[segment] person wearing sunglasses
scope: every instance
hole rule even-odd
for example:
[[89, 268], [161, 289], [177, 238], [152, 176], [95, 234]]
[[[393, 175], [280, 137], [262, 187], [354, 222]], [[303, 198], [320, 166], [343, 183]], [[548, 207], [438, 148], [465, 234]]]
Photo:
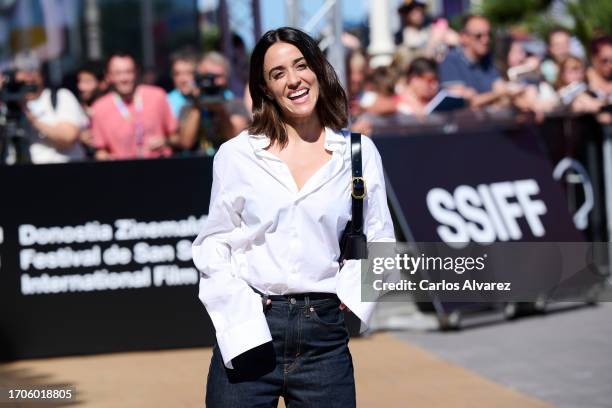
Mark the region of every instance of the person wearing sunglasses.
[[491, 25], [485, 17], [477, 15], [466, 15], [462, 21], [462, 28], [460, 34], [460, 46], [450, 51], [440, 66], [439, 75], [442, 86], [455, 96], [465, 98], [471, 107], [476, 108], [481, 107], [495, 103], [507, 96], [511, 97], [515, 96], [522, 91], [522, 87], [503, 81], [495, 65], [490, 51], [491, 37]]

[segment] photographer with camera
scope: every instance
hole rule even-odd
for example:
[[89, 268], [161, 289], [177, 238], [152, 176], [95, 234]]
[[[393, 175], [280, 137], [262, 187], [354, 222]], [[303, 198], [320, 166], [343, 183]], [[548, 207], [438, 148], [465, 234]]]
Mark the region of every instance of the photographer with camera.
[[3, 161], [9, 164], [17, 162], [29, 162], [37, 164], [66, 162], [85, 159], [84, 149], [79, 142], [79, 134], [81, 127], [86, 125], [87, 119], [75, 96], [67, 88], [53, 89], [45, 87], [40, 62], [34, 54], [17, 56], [14, 64], [15, 70], [4, 75], [2, 90], [2, 100], [6, 103], [7, 121], [11, 126], [5, 129]]
[[234, 97], [233, 93], [228, 88], [229, 64], [226, 58], [220, 53], [214, 51], [206, 54], [202, 57], [198, 65], [194, 80], [195, 84], [187, 103], [182, 108], [179, 115], [179, 137], [182, 148], [192, 150], [200, 148], [204, 150], [207, 155], [213, 155], [217, 148], [225, 141], [235, 136], [249, 125], [249, 115], [242, 101]]

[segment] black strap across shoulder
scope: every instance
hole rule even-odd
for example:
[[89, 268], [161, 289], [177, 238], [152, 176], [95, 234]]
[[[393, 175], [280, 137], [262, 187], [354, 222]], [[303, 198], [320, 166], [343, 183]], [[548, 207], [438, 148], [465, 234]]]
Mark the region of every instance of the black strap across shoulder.
[[367, 193], [366, 184], [362, 174], [361, 134], [357, 133], [351, 133], [351, 180], [350, 189], [352, 206], [351, 211], [351, 219], [347, 222], [339, 242], [340, 252], [339, 263], [343, 264], [345, 260], [352, 259], [367, 259], [367, 238], [364, 233], [363, 201]]
[[351, 182], [352, 186], [352, 231], [358, 233], [363, 233], [363, 200], [366, 193], [364, 180], [362, 174], [361, 134], [352, 132], [351, 135], [351, 152], [352, 178]]

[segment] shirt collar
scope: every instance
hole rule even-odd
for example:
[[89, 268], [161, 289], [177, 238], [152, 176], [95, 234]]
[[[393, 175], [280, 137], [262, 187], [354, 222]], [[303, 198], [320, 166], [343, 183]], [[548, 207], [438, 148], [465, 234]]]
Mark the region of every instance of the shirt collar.
[[466, 56], [465, 51], [463, 46], [457, 46], [460, 57], [466, 64], [472, 68], [477, 67], [482, 67], [486, 66], [489, 62], [490, 58], [490, 52], [486, 55], [479, 59], [475, 61], [472, 61]]
[[347, 140], [351, 140], [345, 136], [344, 131], [337, 132], [330, 128], [326, 127], [325, 130], [325, 148], [330, 151], [337, 151], [342, 154], [346, 148]]
[[465, 51], [463, 46], [458, 46], [457, 49], [458, 53], [460, 57], [467, 66], [473, 67], [473, 66], [477, 65], [477, 63], [472, 61], [465, 55]]
[[249, 134], [249, 141], [253, 147], [256, 152], [260, 151], [266, 148], [270, 143], [270, 138], [265, 135], [261, 134]]
[[[342, 131], [338, 132], [325, 126], [325, 142], [324, 144], [326, 149], [332, 151], [337, 151], [342, 154], [345, 151], [348, 138], [344, 135]], [[249, 140], [255, 151], [255, 152], [259, 152], [269, 146], [270, 142], [270, 138], [268, 136], [261, 134], [254, 135], [250, 134]]]

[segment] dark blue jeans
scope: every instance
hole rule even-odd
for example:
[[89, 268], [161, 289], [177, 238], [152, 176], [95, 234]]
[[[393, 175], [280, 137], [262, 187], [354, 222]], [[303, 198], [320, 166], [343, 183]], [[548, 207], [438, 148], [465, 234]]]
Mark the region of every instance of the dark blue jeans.
[[264, 310], [273, 340], [233, 359], [234, 370], [225, 368], [217, 343], [214, 347], [208, 375], [206, 393], [206, 407], [211, 408], [250, 408], [277, 407], [281, 395], [286, 405], [292, 408], [304, 407], [349, 408], [356, 406], [356, 397], [352, 357], [348, 347], [349, 337], [344, 318], [344, 311], [339, 310], [340, 300], [336, 297], [328, 299], [297, 299], [288, 294], [284, 300], [274, 300]]

